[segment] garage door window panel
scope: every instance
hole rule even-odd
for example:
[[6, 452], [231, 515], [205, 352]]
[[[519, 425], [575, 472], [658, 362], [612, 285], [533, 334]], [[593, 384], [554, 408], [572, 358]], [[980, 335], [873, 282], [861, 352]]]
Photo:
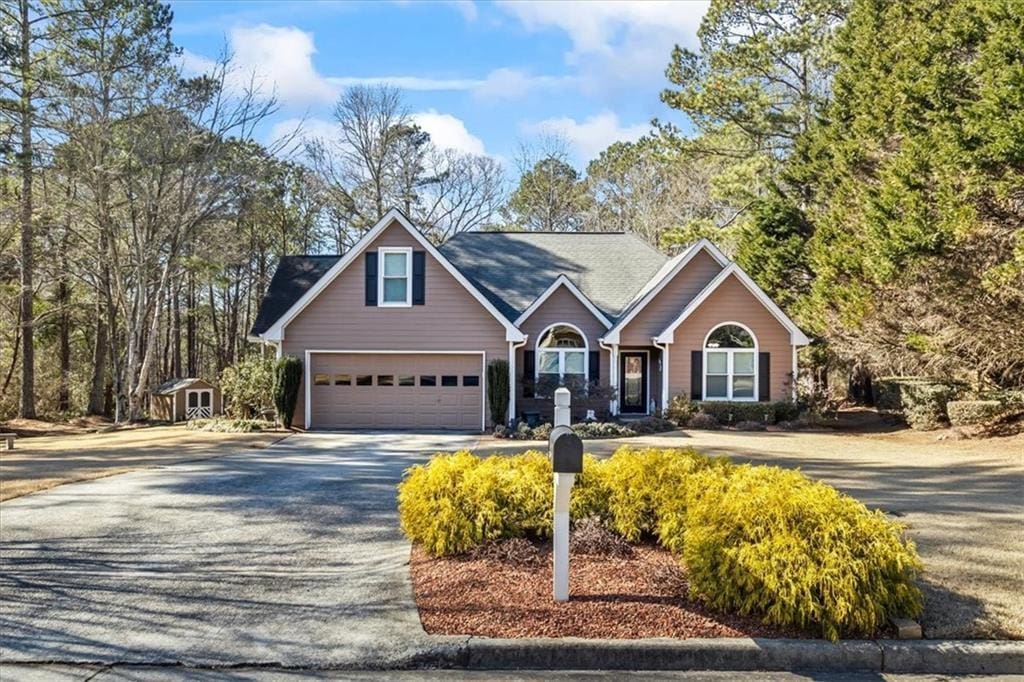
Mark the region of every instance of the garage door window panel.
[[378, 282], [378, 298], [382, 307], [407, 307], [412, 305], [412, 248], [382, 248], [378, 250], [380, 263]]
[[356, 386], [372, 386], [372, 375], [358, 375], [356, 379]]
[[420, 378], [420, 386], [425, 387], [432, 387], [436, 386], [436, 375], [422, 375]]
[[334, 376], [334, 385], [347, 386], [351, 385], [351, 375], [347, 374], [339, 374]]
[[394, 386], [394, 375], [377, 375], [377, 386]]
[[467, 375], [463, 377], [463, 387], [477, 387], [481, 384], [479, 383], [480, 377], [477, 375]]
[[321, 386], [331, 385], [331, 379], [330, 375], [318, 373], [314, 375], [314, 385]]
[[415, 376], [408, 375], [404, 375], [399, 377], [398, 386], [415, 386]]
[[443, 375], [441, 379], [441, 385], [444, 387], [453, 387], [458, 386], [458, 375]]

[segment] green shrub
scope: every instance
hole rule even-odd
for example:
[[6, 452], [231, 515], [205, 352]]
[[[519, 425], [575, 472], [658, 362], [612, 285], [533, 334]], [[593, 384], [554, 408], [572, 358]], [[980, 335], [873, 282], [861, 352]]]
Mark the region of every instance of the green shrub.
[[955, 399], [966, 389], [962, 383], [938, 379], [919, 377], [884, 377], [873, 382], [873, 393], [876, 406], [879, 410], [900, 414], [913, 429], [926, 430], [941, 427], [948, 419], [946, 404]]
[[489, 410], [492, 423], [499, 425], [505, 424], [508, 420], [508, 413], [510, 389], [509, 384], [509, 363], [502, 359], [495, 359], [488, 364], [487, 373], [487, 394]]
[[816, 624], [829, 639], [850, 635], [870, 635], [882, 627], [890, 616], [917, 616], [922, 610], [922, 595], [915, 581], [922, 567], [912, 542], [903, 538], [903, 527], [829, 486], [809, 480], [799, 472], [772, 467], [744, 465], [730, 468], [718, 467], [692, 473], [686, 489], [685, 540], [681, 548], [693, 593], [715, 608], [761, 615], [766, 622], [784, 626], [808, 627]]
[[705, 429], [710, 430], [715, 429], [719, 429], [721, 425], [718, 419], [712, 415], [705, 412], [697, 412], [687, 421], [687, 427], [695, 429]]
[[767, 424], [773, 424], [778, 421], [791, 420], [795, 419], [799, 412], [798, 407], [795, 403], [788, 401], [760, 402], [726, 401], [701, 401], [694, 404], [699, 411], [712, 415], [722, 424], [731, 425], [745, 421], [755, 421]]
[[251, 415], [260, 416], [272, 410], [274, 405], [275, 361], [271, 358], [263, 358], [257, 355], [250, 355], [225, 368], [221, 373], [220, 384], [225, 400], [227, 411], [232, 417], [245, 418]]
[[665, 417], [680, 426], [685, 425], [696, 411], [696, 406], [688, 394], [680, 394], [675, 396], [670, 400], [665, 412]]
[[279, 419], [286, 429], [290, 430], [297, 401], [299, 388], [302, 380], [303, 367], [301, 360], [292, 356], [283, 356], [277, 361], [275, 369], [275, 378], [273, 390], [274, 394], [274, 403]]
[[949, 421], [954, 426], [968, 426], [982, 424], [998, 417], [1007, 409], [999, 400], [963, 400], [961, 401], [949, 401], [946, 406]]
[[429, 554], [440, 555], [463, 553], [484, 542], [523, 536], [547, 537], [551, 528], [551, 467], [547, 455], [538, 451], [532, 451], [513, 457], [492, 456], [482, 459], [466, 451], [450, 454], [437, 454], [426, 464], [411, 467], [399, 487], [398, 499], [401, 528], [410, 540], [421, 543]]
[[214, 418], [212, 419], [195, 419], [188, 422], [186, 428], [190, 430], [208, 432], [241, 433], [257, 432], [275, 429], [275, 424], [271, 421], [252, 419], [234, 419]]

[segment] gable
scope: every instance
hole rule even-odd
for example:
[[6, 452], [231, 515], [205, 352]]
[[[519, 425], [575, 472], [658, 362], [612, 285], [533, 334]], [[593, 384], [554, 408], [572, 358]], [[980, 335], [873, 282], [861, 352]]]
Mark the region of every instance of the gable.
[[[374, 249], [384, 246], [404, 246], [422, 250], [427, 256], [427, 261], [442, 267], [471, 297], [480, 307], [503, 327], [508, 341], [522, 341], [522, 335], [508, 319], [434, 246], [396, 209], [392, 209], [343, 256], [307, 291], [283, 314], [279, 316], [267, 330], [259, 335], [264, 341], [279, 341], [283, 339], [286, 327], [349, 267], [365, 259], [363, 255], [372, 245]], [[388, 244], [377, 242], [386, 232], [405, 233], [405, 237], [391, 236], [387, 239], [398, 240]]]
[[591, 346], [596, 349], [597, 341], [604, 332], [606, 328], [598, 319], [573, 293], [564, 286], [560, 286], [534, 310], [530, 316], [521, 322], [520, 328], [534, 343], [543, 331], [553, 324], [568, 323], [580, 329], [586, 336]]
[[636, 312], [635, 316], [622, 327], [619, 333], [619, 345], [649, 345], [652, 338], [659, 335], [724, 267], [707, 251], [702, 249], [693, 256], [650, 300], [643, 308]]
[[[739, 311], [757, 308], [757, 315], [768, 315], [785, 330], [790, 344], [795, 345], [807, 345], [810, 341], [799, 328], [737, 264], [731, 264], [716, 276], [704, 288], [657, 337], [659, 343], [674, 343], [677, 329], [692, 317], [707, 314], [705, 308], [719, 306], [721, 314], [715, 313], [716, 317], [721, 317], [735, 306], [735, 301], [742, 302]], [[727, 317], [722, 321], [728, 321]]]
[[396, 221], [392, 223], [367, 244], [362, 253], [340, 272], [285, 326], [284, 335], [289, 342], [301, 338], [307, 348], [398, 346], [432, 348], [436, 338], [438, 344], [455, 349], [456, 345], [468, 343], [473, 347], [492, 346], [495, 338], [502, 335], [503, 327], [435, 257], [427, 253], [425, 263], [425, 304], [398, 308], [365, 305], [365, 254], [383, 247], [406, 247], [423, 250], [418, 240]]

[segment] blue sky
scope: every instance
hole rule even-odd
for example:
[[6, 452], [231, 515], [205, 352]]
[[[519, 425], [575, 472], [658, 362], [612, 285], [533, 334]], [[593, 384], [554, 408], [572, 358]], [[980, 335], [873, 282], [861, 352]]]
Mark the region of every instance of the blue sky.
[[575, 163], [581, 167], [611, 142], [639, 138], [653, 117], [685, 123], [659, 101], [671, 48], [677, 43], [693, 47], [705, 1], [654, 2], [626, 1], [582, 2], [313, 2], [270, 2], [173, 0], [175, 41], [183, 48], [186, 68], [202, 72], [226, 48], [235, 56], [237, 79], [256, 74], [265, 91], [274, 91], [282, 109], [259, 132], [265, 142], [294, 128], [300, 119], [309, 135], [328, 131], [331, 106], [345, 85], [387, 82], [402, 88], [411, 113], [439, 146], [512, 159], [519, 141], [554, 132], [568, 140]]

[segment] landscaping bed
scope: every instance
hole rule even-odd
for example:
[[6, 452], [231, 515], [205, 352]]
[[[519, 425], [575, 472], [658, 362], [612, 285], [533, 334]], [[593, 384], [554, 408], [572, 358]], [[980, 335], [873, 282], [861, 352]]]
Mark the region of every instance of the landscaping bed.
[[764, 625], [756, 618], [714, 612], [687, 596], [689, 587], [685, 570], [670, 552], [650, 544], [634, 545], [628, 556], [606, 556], [573, 552], [570, 559], [570, 602], [555, 602], [552, 598], [551, 544], [523, 541], [519, 549], [504, 556], [461, 555], [449, 557], [430, 557], [419, 545], [412, 550], [411, 572], [416, 601], [424, 629], [430, 634], [469, 635], [505, 638], [566, 637], [626, 639], [654, 637], [690, 638], [705, 637], [801, 637], [807, 634]]

